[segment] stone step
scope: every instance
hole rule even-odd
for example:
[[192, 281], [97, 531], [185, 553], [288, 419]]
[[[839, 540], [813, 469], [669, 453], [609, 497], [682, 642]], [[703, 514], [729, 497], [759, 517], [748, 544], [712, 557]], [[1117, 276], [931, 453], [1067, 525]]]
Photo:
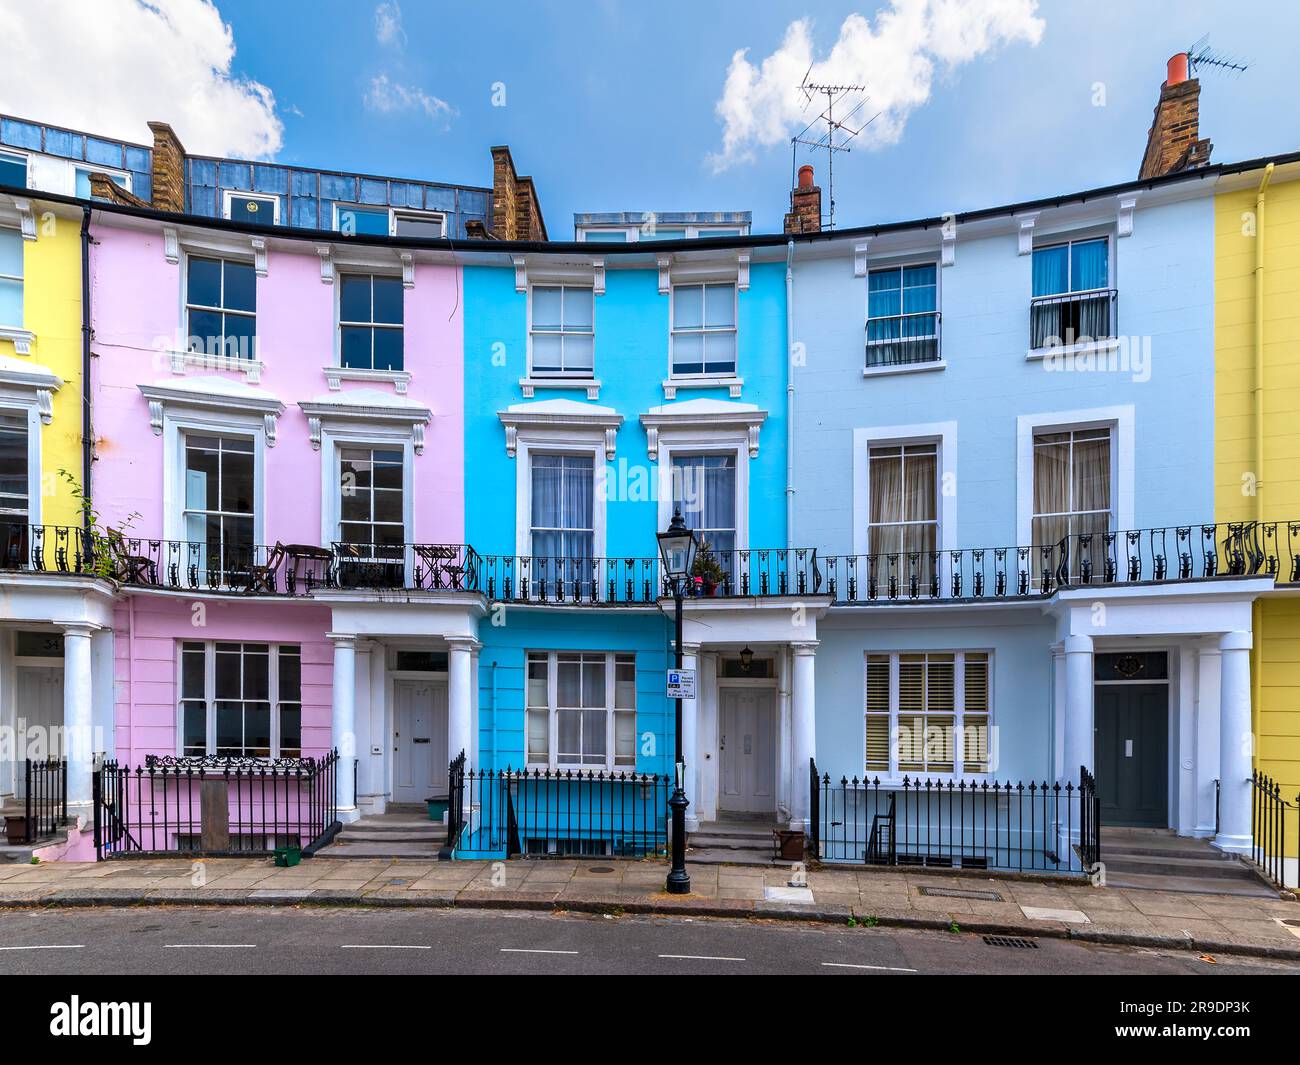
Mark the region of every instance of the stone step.
[[359, 831], [344, 827], [337, 838], [345, 841], [350, 845], [363, 843], [384, 846], [400, 843], [409, 843], [438, 846], [445, 842], [446, 830], [430, 833], [387, 831], [378, 832], [365, 830]]
[[769, 822], [742, 822], [716, 821], [701, 823], [695, 835], [752, 841], [771, 842], [773, 830], [778, 826]]
[[432, 842], [397, 842], [393, 841], [352, 843], [340, 836], [333, 844], [317, 852], [315, 859], [345, 859], [404, 858], [417, 858], [427, 860], [436, 858], [440, 844]]
[[1223, 861], [1211, 858], [1187, 858], [1175, 859], [1162, 856], [1136, 855], [1118, 855], [1102, 850], [1102, 861], [1109, 872], [1210, 879], [1238, 880], [1255, 878], [1254, 872], [1241, 862], [1235, 860]]
[[688, 835], [688, 846], [709, 849], [772, 849], [772, 839], [770, 834], [765, 837], [728, 835], [715, 832], [702, 830]]
[[771, 850], [743, 850], [687, 847], [686, 859], [688, 864], [707, 865], [736, 865], [762, 867], [789, 866], [789, 862], [778, 862], [773, 858]]
[[1248, 880], [1151, 875], [1133, 873], [1113, 874], [1107, 866], [1106, 887], [1169, 892], [1278, 899], [1277, 891], [1255, 878]]
[[1189, 845], [1189, 841], [1180, 841], [1185, 845], [1153, 846], [1139, 844], [1119, 843], [1102, 840], [1101, 845], [1102, 854], [1114, 857], [1157, 858], [1171, 860], [1211, 861], [1230, 864], [1237, 863], [1236, 856], [1208, 845], [1202, 846]]

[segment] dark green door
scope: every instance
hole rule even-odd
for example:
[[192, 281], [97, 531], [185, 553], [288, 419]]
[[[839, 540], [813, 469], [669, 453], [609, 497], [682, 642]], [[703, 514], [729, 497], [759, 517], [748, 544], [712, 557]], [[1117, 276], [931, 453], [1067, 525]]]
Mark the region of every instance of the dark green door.
[[1136, 684], [1132, 685], [1098, 685], [1095, 689], [1095, 742], [1096, 776], [1102, 807], [1102, 824], [1139, 827], [1168, 827], [1168, 685]]

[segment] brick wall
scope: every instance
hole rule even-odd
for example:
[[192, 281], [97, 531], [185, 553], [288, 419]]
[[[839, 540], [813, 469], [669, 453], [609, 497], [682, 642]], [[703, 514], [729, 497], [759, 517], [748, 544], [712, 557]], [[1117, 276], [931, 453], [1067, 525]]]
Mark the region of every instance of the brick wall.
[[152, 156], [152, 182], [153, 206], [161, 210], [180, 212], [185, 211], [185, 151], [175, 132], [167, 123], [150, 121], [148, 125], [153, 133], [154, 145]]
[[1212, 147], [1210, 139], [1199, 139], [1199, 80], [1189, 79], [1173, 85], [1162, 84], [1139, 173], [1141, 180], [1208, 164]]

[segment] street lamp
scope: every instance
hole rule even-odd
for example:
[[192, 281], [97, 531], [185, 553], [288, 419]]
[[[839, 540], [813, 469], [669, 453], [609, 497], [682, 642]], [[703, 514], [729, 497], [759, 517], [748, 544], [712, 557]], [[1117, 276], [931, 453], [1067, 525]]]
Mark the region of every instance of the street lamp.
[[[667, 579], [671, 582], [675, 608], [675, 665], [679, 671], [683, 665], [683, 601], [686, 583], [690, 579], [698, 543], [696, 536], [686, 525], [678, 506], [667, 530], [656, 534]], [[682, 741], [682, 700], [679, 695], [675, 700], [675, 789], [669, 801], [672, 817], [672, 865], [666, 881], [666, 891], [671, 894], [687, 894], [690, 890], [690, 878], [685, 866], [685, 814], [689, 803], [684, 791], [685, 770]]]

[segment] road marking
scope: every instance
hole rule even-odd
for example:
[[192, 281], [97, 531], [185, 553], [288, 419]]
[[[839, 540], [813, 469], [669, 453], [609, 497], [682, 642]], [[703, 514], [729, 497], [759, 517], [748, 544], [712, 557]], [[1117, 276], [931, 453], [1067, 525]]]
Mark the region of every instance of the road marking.
[[164, 944], [165, 949], [252, 949], [256, 947], [256, 944], [194, 943], [196, 944]]
[[342, 944], [339, 949], [382, 949], [405, 950], [429, 950], [433, 949], [431, 945], [378, 944]]
[[670, 954], [661, 954], [657, 956], [662, 959], [723, 961], [734, 962], [743, 962], [747, 959], [740, 957], [718, 956], [702, 956]]
[[83, 949], [84, 945], [80, 944], [48, 944], [44, 945], [4, 946], [0, 946], [0, 950], [7, 951], [40, 950], [49, 949], [53, 950], [64, 949]]
[[863, 964], [826, 962], [821, 962], [821, 966], [867, 970], [912, 973], [917, 973], [918, 970], [910, 968]]
[[534, 949], [522, 948], [499, 948], [500, 952], [517, 953], [542, 954], [567, 955], [578, 955], [580, 951], [564, 950]]

